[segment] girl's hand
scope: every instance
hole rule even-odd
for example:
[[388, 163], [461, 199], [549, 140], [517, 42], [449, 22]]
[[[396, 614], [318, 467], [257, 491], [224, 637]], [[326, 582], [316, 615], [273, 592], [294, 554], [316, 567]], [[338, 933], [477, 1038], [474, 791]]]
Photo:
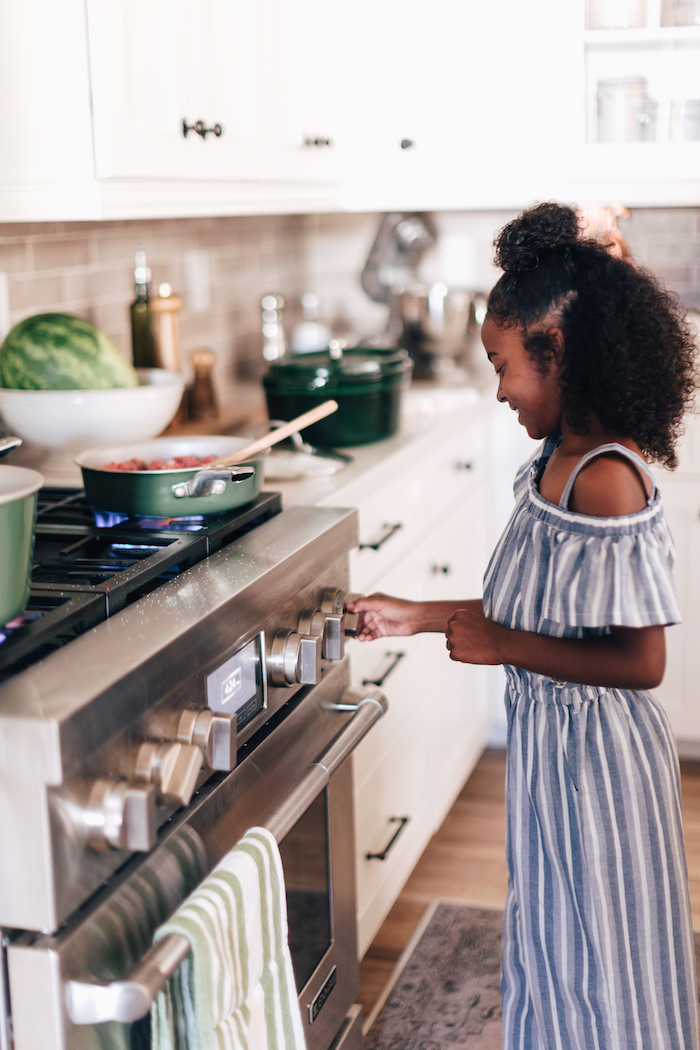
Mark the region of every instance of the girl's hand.
[[446, 634], [446, 644], [452, 660], [460, 662], [476, 664], [499, 664], [503, 662], [499, 653], [498, 638], [505, 628], [493, 621], [485, 618], [482, 611], [475, 611], [473, 607], [468, 609], [460, 609], [449, 619]]
[[414, 634], [420, 630], [420, 603], [414, 602], [379, 593], [357, 599], [347, 607], [350, 613], [360, 613], [356, 636], [361, 641], [369, 641], [380, 637], [405, 636]]

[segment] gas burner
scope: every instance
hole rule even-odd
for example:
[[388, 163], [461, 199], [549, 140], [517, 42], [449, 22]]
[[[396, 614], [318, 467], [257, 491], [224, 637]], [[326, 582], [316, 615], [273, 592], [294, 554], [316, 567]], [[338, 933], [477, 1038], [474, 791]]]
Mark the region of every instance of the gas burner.
[[261, 493], [253, 503], [218, 516], [171, 518], [132, 518], [110, 512], [96, 511], [86, 502], [85, 492], [45, 487], [39, 493], [31, 593], [25, 613], [0, 629], [0, 681], [5, 680], [114, 614], [281, 511], [281, 497], [275, 493]]

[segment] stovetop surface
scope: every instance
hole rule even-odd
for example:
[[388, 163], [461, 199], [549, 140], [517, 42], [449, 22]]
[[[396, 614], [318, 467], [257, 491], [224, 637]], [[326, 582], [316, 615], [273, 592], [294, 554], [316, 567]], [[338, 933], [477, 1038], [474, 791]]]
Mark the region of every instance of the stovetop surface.
[[254, 502], [214, 517], [178, 518], [133, 518], [94, 510], [86, 501], [84, 491], [45, 487], [40, 489], [30, 599], [23, 615], [0, 629], [0, 683], [54, 651], [214, 552], [281, 511], [281, 495], [262, 492]]

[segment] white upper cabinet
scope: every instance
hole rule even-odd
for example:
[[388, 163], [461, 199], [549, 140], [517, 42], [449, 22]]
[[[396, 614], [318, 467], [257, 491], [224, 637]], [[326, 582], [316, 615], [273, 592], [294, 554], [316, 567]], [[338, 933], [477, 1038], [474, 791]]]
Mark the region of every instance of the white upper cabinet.
[[[599, 8], [643, 7], [644, 24], [630, 29], [585, 28], [585, 0], [461, 0], [355, 0], [351, 6], [332, 0], [15, 0], [0, 0], [0, 221], [171, 216], [343, 210], [518, 208], [538, 198], [621, 200], [631, 205], [700, 204], [700, 26], [665, 26], [665, 7], [692, 6], [679, 0], [591, 0]], [[600, 141], [626, 114], [644, 141]]]
[[87, 0], [87, 6], [96, 172], [98, 178], [160, 178], [189, 177], [193, 174], [195, 135], [186, 140], [182, 132], [183, 117], [191, 120], [190, 47], [189, 3], [183, 0]]
[[494, 3], [433, 0], [429, 5], [415, 0], [357, 0], [348, 32], [356, 60], [346, 64], [344, 80], [348, 93], [345, 111], [348, 136], [354, 139], [352, 185], [347, 188], [352, 206], [451, 208], [518, 206], [539, 193], [543, 173], [548, 174], [554, 156], [573, 140], [583, 107], [583, 79], [577, 73], [576, 2], [504, 0]]
[[334, 70], [325, 29], [336, 6], [320, 0], [62, 0], [60, 5], [47, 0], [0, 0], [0, 127], [6, 146], [0, 159], [0, 221], [178, 216], [326, 210], [341, 207], [336, 190], [335, 133], [323, 83]]
[[194, 178], [204, 180], [294, 181], [301, 179], [328, 180], [333, 172], [318, 156], [330, 152], [330, 134], [319, 111], [320, 42], [322, 6], [319, 0], [121, 0], [87, 0], [90, 47], [97, 174], [99, 178]]

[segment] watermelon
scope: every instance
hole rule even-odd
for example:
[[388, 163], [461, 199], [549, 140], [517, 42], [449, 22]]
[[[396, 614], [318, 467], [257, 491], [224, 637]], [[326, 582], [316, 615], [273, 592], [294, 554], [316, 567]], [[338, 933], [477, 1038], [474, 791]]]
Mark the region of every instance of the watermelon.
[[17, 389], [51, 390], [98, 389], [138, 386], [138, 377], [132, 365], [126, 360], [117, 347], [102, 331], [86, 320], [64, 313], [43, 313], [26, 318], [13, 327], [0, 347], [0, 386]]

